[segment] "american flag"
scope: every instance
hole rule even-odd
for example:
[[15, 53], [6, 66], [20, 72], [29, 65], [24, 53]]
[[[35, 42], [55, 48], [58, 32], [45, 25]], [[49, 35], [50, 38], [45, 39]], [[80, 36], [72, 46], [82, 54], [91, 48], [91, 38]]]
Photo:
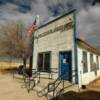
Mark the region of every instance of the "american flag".
[[39, 16], [37, 15], [33, 23], [29, 28], [28, 31], [28, 35], [31, 36], [32, 36], [33, 29], [34, 30], [36, 30], [39, 26]]

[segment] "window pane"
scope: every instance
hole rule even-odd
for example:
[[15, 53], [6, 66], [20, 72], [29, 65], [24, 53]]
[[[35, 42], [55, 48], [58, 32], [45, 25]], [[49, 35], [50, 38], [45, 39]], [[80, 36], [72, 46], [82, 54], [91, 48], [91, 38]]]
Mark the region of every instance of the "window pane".
[[38, 71], [42, 71], [43, 69], [43, 54], [41, 53], [42, 54], [38, 54]]
[[93, 62], [93, 54], [90, 54], [90, 61], [91, 71], [95, 70], [94, 69]]
[[39, 53], [38, 56], [38, 64], [37, 62], [38, 67], [38, 71], [49, 72], [50, 72], [50, 52], [42, 52], [44, 53]]
[[44, 61], [44, 71], [49, 72], [50, 70], [50, 52], [46, 53], [45, 52]]
[[97, 69], [99, 69], [99, 60], [97, 55], [96, 57], [97, 65]]
[[87, 59], [87, 53], [83, 51], [83, 73], [88, 72]]

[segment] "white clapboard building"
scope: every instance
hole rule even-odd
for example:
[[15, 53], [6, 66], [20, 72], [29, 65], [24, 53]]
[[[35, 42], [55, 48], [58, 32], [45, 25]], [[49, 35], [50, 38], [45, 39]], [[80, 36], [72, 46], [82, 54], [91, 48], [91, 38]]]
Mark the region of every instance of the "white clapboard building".
[[[34, 47], [33, 54], [33, 69], [38, 69], [36, 70], [42, 73], [40, 74], [44, 77], [48, 77], [48, 75], [54, 79], [58, 77], [61, 77], [62, 80], [66, 80], [81, 85], [79, 86], [87, 84], [94, 80], [98, 77], [100, 76], [100, 52], [82, 40], [76, 38], [76, 23], [75, 14], [75, 10], [72, 10], [64, 15], [59, 17], [54, 20], [49, 22], [46, 24], [39, 27], [34, 33], [34, 42], [33, 49]], [[54, 73], [55, 72], [57, 73]], [[50, 74], [51, 73], [53, 74]]]

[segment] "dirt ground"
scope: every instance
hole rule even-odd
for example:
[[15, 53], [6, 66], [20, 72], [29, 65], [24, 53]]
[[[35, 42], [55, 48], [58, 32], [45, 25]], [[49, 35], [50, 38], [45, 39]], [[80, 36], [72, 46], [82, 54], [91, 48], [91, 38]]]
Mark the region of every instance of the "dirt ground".
[[[1, 74], [0, 72], [0, 100], [46, 100], [46, 98], [44, 97], [38, 97], [36, 92], [34, 91], [30, 91], [32, 92], [28, 93], [24, 83], [23, 80], [17, 79], [13, 79], [13, 77], [12, 73], [3, 73]], [[79, 93], [71, 91], [68, 92], [54, 99], [57, 100], [100, 100], [100, 80], [99, 78], [96, 82], [90, 85], [85, 89], [87, 90], [81, 91]]]
[[45, 100], [45, 98], [42, 98], [38, 97], [36, 92], [32, 91], [29, 93], [28, 93], [24, 83], [22, 80], [17, 79], [13, 79], [12, 75], [10, 74], [0, 74], [0, 100]]
[[60, 96], [55, 98], [55, 100], [100, 100], [100, 78], [99, 78], [93, 82], [87, 86], [86, 85], [86, 89], [82, 90], [81, 88], [80, 92], [77, 93], [77, 92], [70, 91], [66, 93], [64, 93], [64, 94]]

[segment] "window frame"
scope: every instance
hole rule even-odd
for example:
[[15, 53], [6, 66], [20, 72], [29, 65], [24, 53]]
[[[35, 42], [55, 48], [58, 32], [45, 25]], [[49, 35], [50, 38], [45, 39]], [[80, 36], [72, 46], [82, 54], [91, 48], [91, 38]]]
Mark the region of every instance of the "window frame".
[[[45, 52], [38, 52], [37, 61], [37, 70], [40, 72], [45, 72], [49, 73], [51, 70], [51, 51], [47, 51]], [[49, 68], [48, 66], [49, 70], [45, 70], [46, 66], [45, 68], [45, 57], [48, 52], [50, 54], [49, 58], [50, 56], [49, 60], [50, 58], [49, 64]], [[38, 64], [39, 66], [38, 61], [39, 54], [42, 54], [43, 56], [42, 64], [43, 62], [42, 67], [41, 69], [43, 70], [39, 70], [39, 68]]]
[[96, 65], [98, 71], [99, 69], [99, 56], [96, 56], [96, 63], [97, 67]]
[[94, 70], [93, 64], [94, 66], [93, 62], [94, 64], [93, 53], [90, 53], [90, 71], [94, 71]]
[[[85, 51], [82, 52], [83, 60], [83, 73], [87, 73], [88, 71], [88, 61], [87, 52]], [[85, 58], [84, 56], [85, 53]]]

